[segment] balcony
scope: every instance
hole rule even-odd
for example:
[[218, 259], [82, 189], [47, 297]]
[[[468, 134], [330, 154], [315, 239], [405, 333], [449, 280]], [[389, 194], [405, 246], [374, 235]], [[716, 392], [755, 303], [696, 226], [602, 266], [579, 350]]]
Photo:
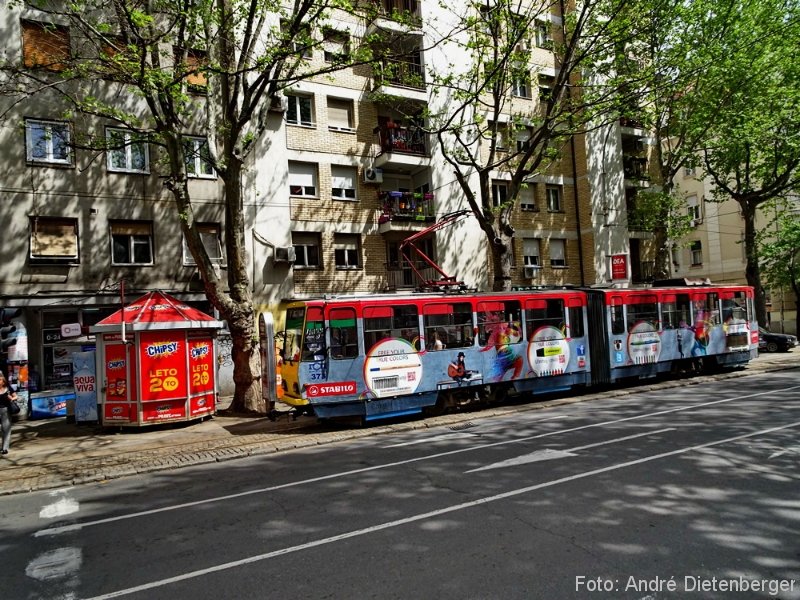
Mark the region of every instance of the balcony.
[[[387, 267], [387, 290], [414, 289], [422, 284], [410, 266], [406, 265], [402, 266], [392, 265]], [[415, 266], [422, 275], [425, 280], [437, 280], [441, 275], [431, 267], [422, 261], [418, 261]]]
[[420, 60], [413, 61], [385, 60], [373, 65], [374, 77], [373, 91], [377, 94], [383, 94], [388, 96], [399, 97], [407, 101], [409, 100], [419, 103], [426, 103], [428, 99], [424, 69]]
[[380, 125], [373, 130], [377, 137], [377, 142], [379, 149], [379, 153], [374, 162], [375, 167], [410, 171], [429, 166], [430, 161], [427, 148], [427, 135], [421, 127], [415, 126], [402, 126], [389, 120], [387, 123]]
[[413, 29], [419, 29], [422, 24], [420, 7], [420, 3], [416, 0], [373, 0], [378, 10], [379, 15], [374, 22], [368, 28], [368, 33], [373, 33], [377, 30], [406, 32]]
[[647, 158], [629, 155], [623, 155], [623, 171], [625, 179], [628, 179], [638, 181], [649, 181], [650, 177], [648, 170], [648, 162]]
[[427, 223], [435, 221], [434, 197], [432, 193], [389, 191], [383, 191], [380, 195], [382, 210], [379, 220], [379, 232], [383, 234], [395, 231], [411, 231], [419, 229]]

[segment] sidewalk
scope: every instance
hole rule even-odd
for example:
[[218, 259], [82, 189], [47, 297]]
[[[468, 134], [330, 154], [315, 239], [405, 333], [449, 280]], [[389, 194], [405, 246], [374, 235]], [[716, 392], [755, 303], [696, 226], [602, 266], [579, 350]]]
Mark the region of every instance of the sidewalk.
[[[274, 422], [264, 417], [217, 416], [206, 421], [137, 429], [105, 429], [96, 425], [77, 425], [62, 419], [17, 422], [13, 425], [11, 451], [0, 460], [0, 495], [56, 488], [181, 467], [278, 452], [380, 434], [389, 431], [407, 431], [454, 424], [477, 418], [538, 409], [609, 396], [605, 393], [575, 396], [515, 406], [500, 407], [474, 412], [461, 412], [434, 418], [409, 420], [365, 427], [328, 425], [319, 425], [314, 418], [301, 417], [294, 421], [286, 414]], [[745, 369], [723, 374], [662, 382], [618, 390], [617, 395], [636, 393], [649, 386], [661, 389], [712, 379], [740, 377], [759, 372], [800, 368], [800, 348], [788, 353], [763, 354]]]

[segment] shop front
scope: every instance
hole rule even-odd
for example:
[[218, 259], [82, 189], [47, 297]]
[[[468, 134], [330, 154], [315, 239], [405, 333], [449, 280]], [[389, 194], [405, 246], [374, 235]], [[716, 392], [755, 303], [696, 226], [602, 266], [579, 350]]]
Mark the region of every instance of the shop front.
[[96, 335], [96, 372], [99, 383], [98, 396], [101, 420], [104, 425], [121, 426], [144, 426], [167, 422], [187, 421], [201, 418], [215, 413], [217, 394], [216, 359], [216, 332], [223, 326], [220, 321], [164, 293], [152, 291], [91, 327], [90, 331]]

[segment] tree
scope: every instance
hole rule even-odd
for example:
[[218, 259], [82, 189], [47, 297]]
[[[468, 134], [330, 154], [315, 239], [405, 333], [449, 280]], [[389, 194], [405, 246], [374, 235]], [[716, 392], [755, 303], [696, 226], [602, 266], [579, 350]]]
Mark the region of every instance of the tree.
[[[490, 4], [470, 3], [466, 16], [452, 15], [452, 34], [446, 41], [457, 46], [466, 61], [458, 64], [438, 64], [430, 72], [434, 94], [427, 117], [427, 129], [437, 137], [441, 154], [452, 169], [460, 190], [488, 241], [494, 273], [493, 290], [510, 289], [514, 229], [511, 216], [523, 190], [558, 159], [563, 145], [575, 143], [574, 136], [582, 132], [600, 114], [608, 114], [613, 106], [614, 77], [609, 75], [602, 84], [584, 79], [583, 71], [603, 71], [614, 48], [610, 23], [625, 1], [610, 3], [596, 1], [582, 2], [568, 9], [563, 2], [523, 3], [507, 0], [499, 0]], [[492, 182], [501, 172], [505, 177], [502, 191]], [[551, 18], [552, 13], [560, 17], [556, 26]], [[535, 53], [540, 62], [532, 60]]]
[[[769, 227], [758, 234], [759, 256], [762, 267], [762, 273], [765, 280], [772, 288], [790, 288], [794, 294], [796, 307], [800, 307], [800, 215], [795, 207], [793, 211], [791, 204], [787, 206], [776, 202], [778, 214], [774, 224], [774, 231]], [[800, 311], [796, 311], [795, 331], [800, 331]]]
[[[362, 8], [345, 0], [300, 0], [287, 4], [275, 1], [255, 2], [244, 0], [76, 0], [69, 2], [36, 0], [24, 3], [54, 25], [43, 26], [41, 34], [56, 39], [68, 23], [71, 49], [54, 57], [30, 57], [32, 64], [3, 64], [8, 91], [23, 99], [34, 94], [59, 100], [66, 115], [78, 113], [111, 122], [130, 133], [109, 141], [90, 137], [74, 140], [76, 146], [100, 150], [119, 149], [145, 140], [161, 148], [164, 156], [159, 166], [175, 202], [185, 239], [202, 277], [206, 295], [227, 322], [232, 336], [235, 392], [232, 409], [264, 412], [266, 408], [260, 394], [260, 361], [255, 332], [254, 305], [246, 255], [243, 178], [257, 140], [269, 135], [266, 114], [281, 91], [300, 81], [327, 76], [349, 66], [371, 62], [376, 34], [343, 40], [325, 62], [311, 60], [307, 53], [329, 41], [332, 16], [355, 25], [374, 20], [377, 5], [369, 3]], [[227, 282], [218, 278], [200, 236], [188, 183], [187, 164], [198, 153], [212, 166], [222, 183]], [[200, 148], [191, 145], [186, 134], [189, 124], [208, 133], [208, 144]], [[408, 15], [393, 14], [399, 20]]]
[[756, 317], [763, 327], [767, 322], [765, 293], [762, 285], [757, 242], [756, 215], [759, 208], [769, 201], [800, 190], [800, 94], [800, 67], [795, 58], [796, 40], [800, 38], [800, 9], [795, 2], [778, 0], [766, 2], [740, 2], [735, 4], [737, 18], [730, 23], [732, 30], [726, 52], [712, 68], [714, 78], [724, 83], [726, 102], [718, 107], [719, 113], [708, 133], [708, 141], [702, 150], [703, 168], [714, 184], [714, 196], [716, 200], [734, 199], [740, 207], [745, 229], [746, 279], [756, 290]]

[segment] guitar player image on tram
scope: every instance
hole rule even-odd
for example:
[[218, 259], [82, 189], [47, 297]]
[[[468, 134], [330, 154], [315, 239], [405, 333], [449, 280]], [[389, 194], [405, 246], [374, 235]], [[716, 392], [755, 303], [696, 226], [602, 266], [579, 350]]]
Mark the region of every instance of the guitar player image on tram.
[[466, 369], [465, 360], [465, 355], [463, 352], [459, 352], [457, 356], [448, 366], [448, 374], [452, 379], [460, 384], [467, 380], [474, 378], [480, 377], [479, 373]]

